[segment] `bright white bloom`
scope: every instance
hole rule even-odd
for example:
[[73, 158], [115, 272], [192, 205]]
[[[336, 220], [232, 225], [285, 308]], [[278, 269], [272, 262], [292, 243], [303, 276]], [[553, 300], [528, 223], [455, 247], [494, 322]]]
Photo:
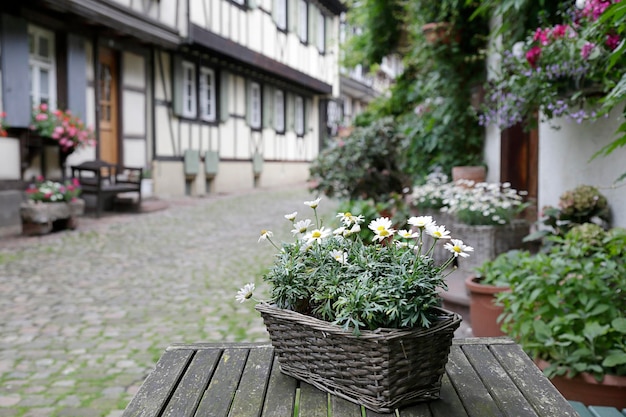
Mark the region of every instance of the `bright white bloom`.
[[400, 230], [398, 233], [398, 235], [402, 237], [402, 238], [409, 239], [418, 237], [419, 234], [415, 232], [412, 232], [408, 230]]
[[586, 4], [586, 0], [576, 0], [575, 4], [577, 9], [581, 10], [584, 9], [584, 8]]
[[426, 233], [436, 239], [450, 239], [450, 231], [446, 230], [445, 226], [443, 225], [438, 226], [434, 224], [430, 224], [426, 229]]
[[255, 289], [255, 284], [253, 283], [249, 283], [245, 285], [244, 286], [244, 287], [239, 290], [236, 296], [236, 301], [238, 301], [242, 303], [251, 298]]
[[425, 228], [430, 225], [435, 223], [432, 217], [433, 216], [420, 216], [418, 217], [412, 217], [408, 219], [408, 224], [412, 225], [419, 228]]
[[319, 203], [321, 200], [321, 198], [318, 198], [312, 201], [306, 201], [303, 203], [314, 209], [318, 207]]
[[334, 230], [333, 229], [333, 234], [336, 235], [344, 235], [346, 231], [346, 228], [343, 226], [342, 226], [338, 228]]
[[348, 255], [347, 253], [340, 250], [335, 249], [330, 252], [330, 256], [334, 258], [337, 261], [342, 264], [346, 264]]
[[304, 219], [306, 220], [301, 220], [295, 223], [294, 225], [294, 229], [291, 230], [294, 236], [299, 233], [303, 234], [307, 231], [308, 227], [312, 224], [310, 219]]
[[364, 221], [364, 217], [365, 216], [361, 215], [356, 216], [349, 212], [344, 212], [346, 213], [338, 213], [336, 217], [339, 217], [344, 225], [349, 226], [353, 224], [359, 224], [363, 222]]
[[390, 219], [385, 217], [380, 217], [371, 222], [368, 227], [377, 235], [372, 239], [375, 240], [381, 241], [393, 235], [395, 231], [392, 227], [392, 223]]
[[262, 240], [267, 240], [267, 239], [272, 237], [274, 233], [268, 230], [262, 230], [259, 238], [258, 241], [259, 242]]
[[292, 221], [294, 221], [297, 215], [297, 211], [290, 214], [288, 214], [284, 216], [287, 220]]
[[525, 56], [525, 43], [522, 41], [515, 43], [512, 48], [512, 53], [516, 58], [521, 59]]
[[475, 250], [470, 246], [464, 245], [463, 241], [458, 239], [452, 239], [450, 243], [446, 243], [443, 247], [453, 253], [455, 257], [461, 256], [462, 257], [467, 257], [470, 255], [466, 252], [472, 252]]
[[316, 229], [308, 233], [303, 237], [307, 244], [308, 244], [316, 242], [319, 242], [327, 237], [331, 235], [331, 230], [324, 228], [326, 227], [321, 227], [320, 229]]

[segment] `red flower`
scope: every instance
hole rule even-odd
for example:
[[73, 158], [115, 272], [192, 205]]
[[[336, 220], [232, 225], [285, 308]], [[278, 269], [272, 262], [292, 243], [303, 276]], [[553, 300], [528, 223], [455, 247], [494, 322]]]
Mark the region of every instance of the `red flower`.
[[526, 54], [526, 58], [531, 67], [535, 68], [538, 60], [541, 54], [541, 48], [538, 46], [533, 46]]
[[620, 43], [621, 41], [619, 35], [613, 33], [607, 35], [606, 44], [607, 47], [612, 51], [616, 49]]

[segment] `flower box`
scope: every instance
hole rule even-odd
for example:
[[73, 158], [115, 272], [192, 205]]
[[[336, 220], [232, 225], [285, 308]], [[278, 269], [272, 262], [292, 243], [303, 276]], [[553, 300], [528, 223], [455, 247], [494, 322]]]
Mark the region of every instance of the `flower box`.
[[78, 225], [78, 217], [84, 213], [85, 202], [81, 199], [75, 199], [70, 202], [35, 202], [31, 200], [20, 205], [20, 213], [22, 220], [23, 230], [23, 234], [28, 235], [36, 235], [47, 234], [54, 230], [69, 229], [75, 229]]
[[277, 355], [283, 373], [310, 384], [324, 391], [364, 406], [378, 413], [390, 413], [394, 409], [411, 403], [439, 398], [441, 383], [455, 331], [460, 326], [461, 318], [457, 314], [437, 308], [438, 320], [430, 328], [365, 330], [358, 336], [340, 326], [289, 310], [283, 309], [264, 303], [258, 303], [255, 308], [261, 313]]

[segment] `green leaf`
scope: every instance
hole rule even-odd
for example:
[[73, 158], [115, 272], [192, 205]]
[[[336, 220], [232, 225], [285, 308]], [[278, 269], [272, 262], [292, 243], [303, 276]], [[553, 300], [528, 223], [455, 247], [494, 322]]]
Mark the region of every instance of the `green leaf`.
[[607, 367], [614, 367], [614, 366], [626, 364], [626, 353], [624, 352], [619, 352], [621, 353], [616, 353], [608, 355], [602, 362], [602, 366]]
[[541, 342], [545, 342], [549, 340], [552, 336], [550, 327], [542, 320], [538, 320], [533, 323], [533, 327], [536, 339]]
[[601, 325], [597, 322], [593, 321], [585, 324], [585, 327], [583, 331], [584, 336], [590, 341], [592, 341], [599, 336], [605, 335], [608, 331], [610, 327], [609, 325]]
[[626, 318], [615, 318], [611, 323], [612, 327], [619, 332], [622, 333], [626, 334]]

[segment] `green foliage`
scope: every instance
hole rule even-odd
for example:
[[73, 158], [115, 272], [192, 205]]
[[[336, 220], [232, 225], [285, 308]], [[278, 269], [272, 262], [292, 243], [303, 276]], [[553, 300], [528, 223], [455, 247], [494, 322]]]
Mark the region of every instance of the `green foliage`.
[[[443, 273], [452, 261], [457, 252], [441, 265], [436, 264], [430, 255], [438, 240], [434, 240], [430, 247], [422, 245], [425, 226], [414, 235], [402, 237], [395, 233], [390, 218], [380, 218], [368, 224], [368, 228], [375, 232], [375, 239], [364, 241], [358, 234], [365, 217], [345, 212], [339, 214], [342, 224], [332, 232], [318, 221], [292, 219], [294, 227], [294, 243], [283, 243], [268, 273], [264, 275], [264, 280], [271, 285], [271, 301], [279, 308], [288, 309], [340, 325], [359, 334], [360, 329], [430, 327], [435, 313], [431, 307], [440, 306], [439, 290], [446, 287]], [[262, 237], [272, 242], [270, 232], [265, 231]], [[460, 242], [459, 251], [465, 250]]]
[[626, 299], [624, 292], [626, 286], [626, 229], [613, 229], [608, 232], [601, 231], [602, 238], [598, 239], [597, 229], [591, 236], [587, 231], [576, 230], [578, 226], [563, 237], [553, 237], [557, 242], [548, 253], [541, 253], [522, 260], [509, 275], [511, 292], [498, 294], [498, 300], [504, 304], [503, 327], [533, 357], [545, 359], [551, 365], [544, 372], [550, 377], [556, 375], [575, 375], [581, 372], [591, 373], [599, 380], [605, 375], [626, 375]]
[[517, 271], [520, 266], [530, 258], [530, 252], [521, 250], [512, 250], [498, 255], [495, 259], [487, 261], [480, 266], [476, 268], [476, 277], [481, 284], [505, 287], [510, 285], [510, 276]]
[[404, 189], [409, 185], [409, 179], [405, 172], [405, 167], [404, 137], [398, 131], [392, 118], [382, 118], [363, 128], [357, 127], [348, 138], [333, 143], [321, 152], [311, 165], [310, 170], [310, 176], [314, 183], [313, 190], [324, 194], [329, 197], [335, 197], [356, 200], [361, 199], [366, 200], [371, 199], [375, 202], [386, 201], [392, 194], [402, 194]]

